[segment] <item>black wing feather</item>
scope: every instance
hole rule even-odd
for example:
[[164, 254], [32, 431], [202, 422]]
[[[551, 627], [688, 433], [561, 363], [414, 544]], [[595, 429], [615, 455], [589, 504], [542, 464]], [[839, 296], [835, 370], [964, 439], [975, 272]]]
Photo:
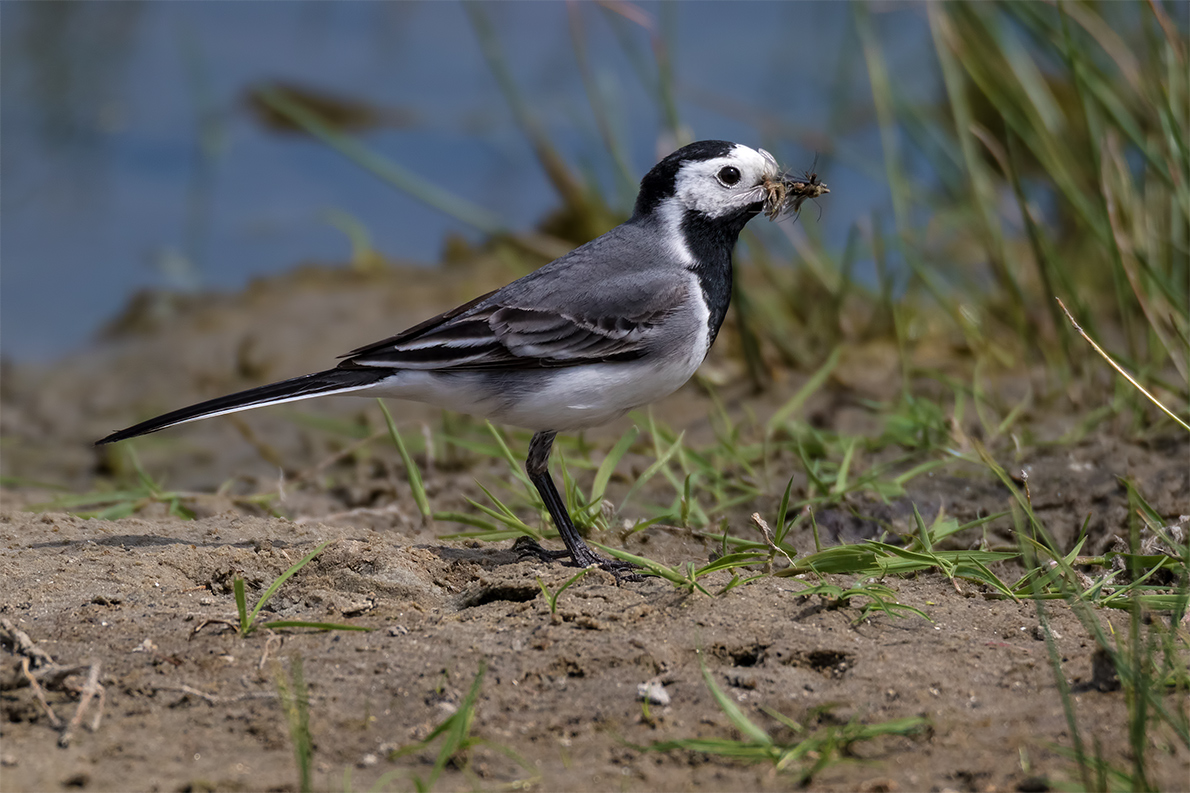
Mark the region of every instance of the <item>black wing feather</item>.
[[633, 360], [645, 354], [651, 331], [670, 314], [679, 297], [675, 290], [674, 301], [658, 301], [651, 310], [637, 312], [637, 316], [604, 316], [586, 317], [575, 311], [561, 311], [499, 304], [488, 295], [385, 340], [353, 351], [339, 366], [350, 369], [374, 367], [448, 370], [485, 370], [565, 367], [599, 362]]

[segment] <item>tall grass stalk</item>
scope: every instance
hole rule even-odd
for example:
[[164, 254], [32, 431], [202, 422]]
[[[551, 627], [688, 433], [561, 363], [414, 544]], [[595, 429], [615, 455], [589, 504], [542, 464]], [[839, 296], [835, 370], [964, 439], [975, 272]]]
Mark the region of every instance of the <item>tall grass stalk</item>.
[[301, 657], [295, 654], [291, 660], [287, 675], [277, 663], [274, 677], [276, 686], [293, 748], [299, 776], [299, 793], [310, 793], [313, 789], [312, 782], [313, 776], [312, 771], [313, 743], [309, 727], [309, 697]]

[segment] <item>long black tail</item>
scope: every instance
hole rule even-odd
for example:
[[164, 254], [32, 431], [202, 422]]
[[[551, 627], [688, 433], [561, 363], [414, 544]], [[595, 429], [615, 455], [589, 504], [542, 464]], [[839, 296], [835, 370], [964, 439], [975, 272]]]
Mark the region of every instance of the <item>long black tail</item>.
[[176, 410], [113, 433], [95, 443], [98, 445], [115, 442], [161, 430], [175, 425], [210, 417], [271, 405], [320, 396], [352, 392], [371, 385], [393, 375], [393, 369], [349, 368], [336, 368], [250, 389]]

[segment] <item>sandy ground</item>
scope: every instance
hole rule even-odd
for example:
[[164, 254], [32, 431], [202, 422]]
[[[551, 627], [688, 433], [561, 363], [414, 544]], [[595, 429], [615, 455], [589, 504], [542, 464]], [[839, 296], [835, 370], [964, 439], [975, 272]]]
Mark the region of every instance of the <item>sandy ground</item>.
[[[172, 518], [161, 504], [110, 522], [29, 508], [54, 496], [50, 483], [80, 493], [127, 474], [122, 458], [89, 444], [110, 430], [189, 401], [323, 366], [340, 353], [405, 326], [511, 275], [353, 275], [313, 268], [233, 295], [179, 301], [146, 298], [103, 343], [51, 368], [5, 367], [2, 388], [3, 472], [7, 478], [0, 510], [0, 617], [74, 674], [46, 687], [47, 703], [64, 723], [74, 715], [91, 668], [103, 688], [102, 721], [91, 732], [94, 699], [66, 746], [22, 675], [18, 653], [0, 655], [0, 786], [5, 790], [297, 790], [298, 775], [276, 684], [279, 671], [300, 656], [309, 685], [316, 789], [411, 789], [432, 771], [434, 748], [393, 759], [392, 752], [423, 739], [457, 708], [482, 666], [486, 666], [471, 732], [480, 742], [444, 772], [437, 789], [652, 790], [789, 789], [798, 776], [690, 750], [646, 751], [655, 741], [739, 737], [703, 680], [701, 665], [743, 711], [781, 742], [793, 735], [766, 708], [813, 729], [924, 716], [927, 729], [858, 743], [808, 780], [812, 790], [1043, 790], [1075, 779], [1070, 736], [1034, 604], [997, 600], [976, 586], [932, 574], [886, 581], [900, 601], [930, 615], [859, 619], [859, 609], [797, 594], [808, 582], [767, 577], [718, 597], [687, 593], [657, 579], [625, 584], [593, 571], [564, 593], [552, 615], [537, 580], [556, 590], [575, 571], [519, 558], [506, 543], [443, 541], [459, 524], [423, 524], [390, 460], [364, 455], [333, 457], [345, 444], [279, 410], [206, 422], [148, 439], [136, 447], [147, 472], [182, 491], [197, 520]], [[1164, 516], [1190, 513], [1190, 445], [1175, 436], [1130, 440], [1100, 428], [1075, 444], [1005, 446], [1004, 459], [1029, 471], [1035, 507], [1062, 542], [1070, 542], [1090, 515], [1088, 551], [1101, 551], [1128, 528], [1129, 504], [1120, 476], [1130, 477]], [[1129, 765], [1126, 695], [1093, 669], [1094, 642], [1068, 608], [1046, 604], [1084, 737], [1120, 768]], [[898, 526], [916, 504], [966, 520], [1008, 508], [1008, 496], [986, 472], [956, 464], [914, 481], [906, 499], [858, 506]], [[258, 631], [244, 639], [217, 621], [235, 617], [232, 579], [243, 576], [251, 604], [283, 570], [327, 539], [332, 543], [271, 600], [265, 618], [343, 622], [371, 628], [371, 632]], [[477, 485], [509, 478], [490, 463], [422, 459], [435, 509], [466, 512]], [[686, 531], [656, 526], [632, 535], [612, 530], [594, 539], [671, 564], [705, 561], [716, 548]], [[1160, 729], [1153, 729], [1149, 753], [1151, 781], [1162, 790], [1186, 789], [1190, 756]], [[692, 386], [657, 409], [671, 425], [705, 438], [710, 401]], [[871, 524], [840, 510], [818, 517], [828, 542], [861, 537]], [[855, 420], [840, 384], [810, 410], [825, 427]], [[376, 408], [372, 403], [327, 400], [323, 415], [349, 419]], [[762, 414], [785, 399], [800, 382], [794, 377], [749, 407]], [[772, 498], [728, 515], [733, 533], [745, 533], [748, 512], [776, 513]], [[281, 488], [276, 518], [238, 497]], [[403, 427], [434, 426], [434, 411], [401, 404]], [[670, 703], [642, 706], [637, 687], [649, 681], [662, 684]], [[1069, 427], [1078, 419], [1039, 411], [1029, 421]], [[1126, 633], [1127, 614], [1100, 612], [1099, 619]], [[991, 543], [1008, 539], [1007, 519], [986, 530]], [[707, 579], [712, 593], [729, 581], [725, 572]], [[729, 355], [709, 362], [731, 376]], [[794, 546], [812, 551], [811, 536], [798, 534]]]

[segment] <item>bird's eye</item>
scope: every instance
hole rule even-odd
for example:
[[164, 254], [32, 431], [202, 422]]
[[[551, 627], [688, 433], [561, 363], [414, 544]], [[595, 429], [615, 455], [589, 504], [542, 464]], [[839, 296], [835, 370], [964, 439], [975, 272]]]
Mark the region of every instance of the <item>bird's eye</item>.
[[727, 186], [732, 186], [738, 183], [741, 178], [741, 173], [739, 169], [733, 166], [726, 166], [719, 171], [717, 175], [718, 180], [723, 184]]

